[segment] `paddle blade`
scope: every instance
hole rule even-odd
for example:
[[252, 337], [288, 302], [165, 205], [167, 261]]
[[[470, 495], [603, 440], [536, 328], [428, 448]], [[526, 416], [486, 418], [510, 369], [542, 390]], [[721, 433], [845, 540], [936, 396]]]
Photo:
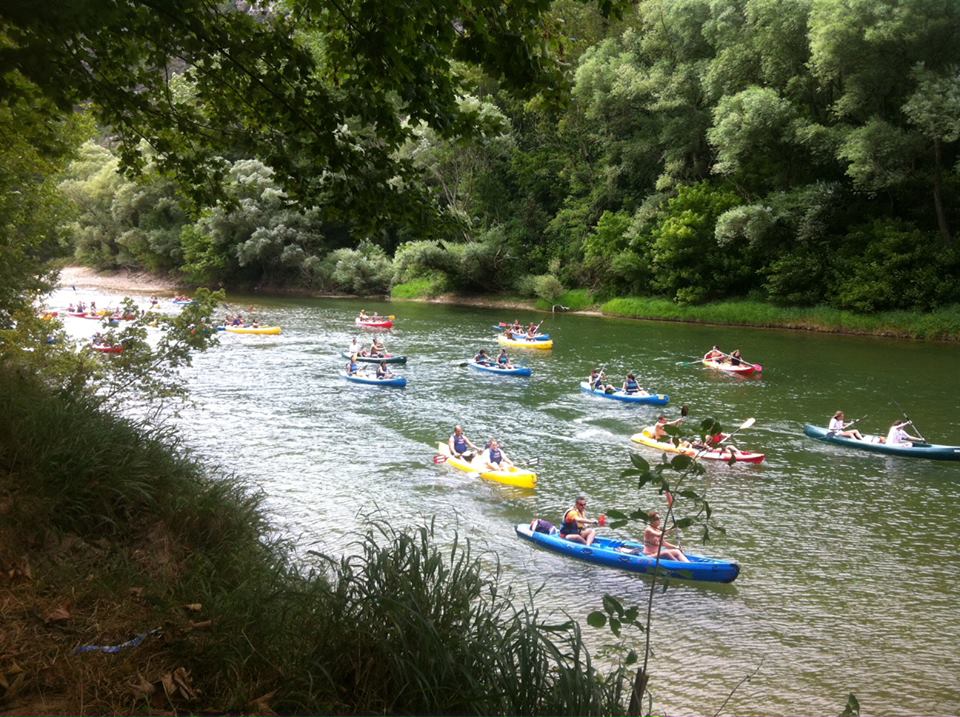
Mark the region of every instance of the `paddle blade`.
[[447, 456], [440, 454], [438, 454], [433, 457], [433, 464], [441, 464], [447, 462]]
[[747, 419], [739, 426], [738, 430], [746, 429], [751, 427], [756, 423], [756, 419], [752, 417]]

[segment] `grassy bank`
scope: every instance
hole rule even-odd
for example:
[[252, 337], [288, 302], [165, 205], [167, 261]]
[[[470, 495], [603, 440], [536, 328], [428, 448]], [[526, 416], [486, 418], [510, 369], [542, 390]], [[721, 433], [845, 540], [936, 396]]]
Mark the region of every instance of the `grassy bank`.
[[926, 314], [907, 312], [888, 312], [866, 315], [824, 307], [800, 308], [779, 307], [754, 301], [725, 301], [696, 306], [682, 306], [667, 300], [641, 297], [626, 297], [609, 300], [600, 307], [604, 315], [643, 319], [696, 322], [735, 325], [797, 329], [827, 332], [884, 336], [927, 340], [960, 341], [960, 307], [956, 305]]
[[[621, 714], [621, 673], [604, 677], [592, 667], [575, 624], [559, 630], [545, 627], [534, 608], [511, 595], [481, 564], [467, 543], [438, 547], [429, 526], [405, 529], [372, 523], [348, 558], [315, 556], [313, 565], [296, 561], [289, 545], [273, 536], [258, 497], [234, 478], [209, 472], [178, 448], [175, 435], [103, 413], [82, 396], [53, 395], [32, 378], [0, 366], [0, 636], [0, 711], [19, 714], [135, 714], [185, 712], [456, 714]], [[79, 645], [116, 646], [147, 632], [142, 642], [109, 654], [96, 649], [76, 654]]]

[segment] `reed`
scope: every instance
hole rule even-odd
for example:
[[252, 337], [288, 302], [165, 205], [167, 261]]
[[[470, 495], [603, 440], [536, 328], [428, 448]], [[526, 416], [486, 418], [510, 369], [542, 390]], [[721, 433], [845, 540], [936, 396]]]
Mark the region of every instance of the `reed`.
[[[575, 622], [551, 626], [536, 612], [531, 595], [518, 596], [501, 584], [499, 571], [467, 541], [440, 542], [431, 524], [405, 530], [373, 519], [344, 556], [301, 555], [273, 531], [258, 494], [236, 479], [200, 465], [178, 444], [176, 434], [105, 413], [82, 395], [55, 394], [37, 380], [0, 365], [0, 562], [6, 573], [19, 575], [0, 611], [10, 639], [7, 647], [27, 676], [3, 707], [11, 711], [134, 714], [156, 709], [223, 712], [338, 713], [622, 714], [623, 669], [602, 674], [591, 662]], [[89, 654], [63, 659], [78, 644], [116, 644], [157, 625], [163, 633], [120, 655]], [[161, 690], [162, 677], [186, 667], [195, 696]], [[35, 619], [60, 607], [69, 615], [49, 622]]]

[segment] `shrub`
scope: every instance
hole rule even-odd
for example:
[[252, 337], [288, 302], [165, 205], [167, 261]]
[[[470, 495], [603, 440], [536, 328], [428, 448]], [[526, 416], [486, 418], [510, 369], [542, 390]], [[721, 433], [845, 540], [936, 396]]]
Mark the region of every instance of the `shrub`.
[[339, 249], [330, 253], [329, 260], [334, 266], [330, 279], [335, 289], [362, 295], [375, 294], [384, 294], [388, 292], [394, 268], [382, 248], [367, 242], [362, 242], [357, 249]]
[[551, 274], [544, 274], [534, 278], [534, 293], [540, 298], [552, 303], [557, 301], [564, 294], [564, 288], [559, 280]]
[[448, 288], [448, 281], [446, 276], [439, 273], [394, 285], [391, 291], [391, 297], [397, 299], [412, 299], [425, 297], [429, 298], [437, 296], [446, 292]]
[[458, 256], [440, 241], [424, 240], [405, 242], [398, 247], [393, 257], [393, 279], [396, 284], [408, 282], [418, 278], [426, 277], [440, 273], [450, 275], [457, 273], [458, 263]]

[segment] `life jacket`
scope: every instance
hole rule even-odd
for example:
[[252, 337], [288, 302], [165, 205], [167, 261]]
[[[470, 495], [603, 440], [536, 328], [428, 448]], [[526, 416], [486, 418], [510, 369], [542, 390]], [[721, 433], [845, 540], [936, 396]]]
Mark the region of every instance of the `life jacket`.
[[498, 364], [503, 365], [505, 365], [509, 363], [509, 358], [506, 354], [502, 354], [500, 355], [499, 355], [497, 360]]
[[453, 443], [455, 452], [459, 454], [466, 452], [468, 448], [468, 444], [466, 438], [462, 434], [458, 435], [454, 434], [453, 439]]
[[563, 516], [563, 521], [560, 528], [560, 533], [562, 536], [570, 534], [580, 534], [581, 530], [576, 520], [572, 520], [568, 521], [568, 517], [572, 514], [579, 515], [579, 510], [578, 512], [575, 505], [566, 511]]
[[602, 376], [598, 374], [592, 383], [592, 388], [598, 390], [602, 390], [604, 387]]
[[638, 392], [640, 388], [638, 382], [634, 379], [630, 379], [628, 378], [625, 383], [627, 393], [628, 392]]
[[502, 460], [502, 452], [498, 449], [493, 449], [488, 449], [489, 453], [489, 462], [493, 464], [500, 464]]

